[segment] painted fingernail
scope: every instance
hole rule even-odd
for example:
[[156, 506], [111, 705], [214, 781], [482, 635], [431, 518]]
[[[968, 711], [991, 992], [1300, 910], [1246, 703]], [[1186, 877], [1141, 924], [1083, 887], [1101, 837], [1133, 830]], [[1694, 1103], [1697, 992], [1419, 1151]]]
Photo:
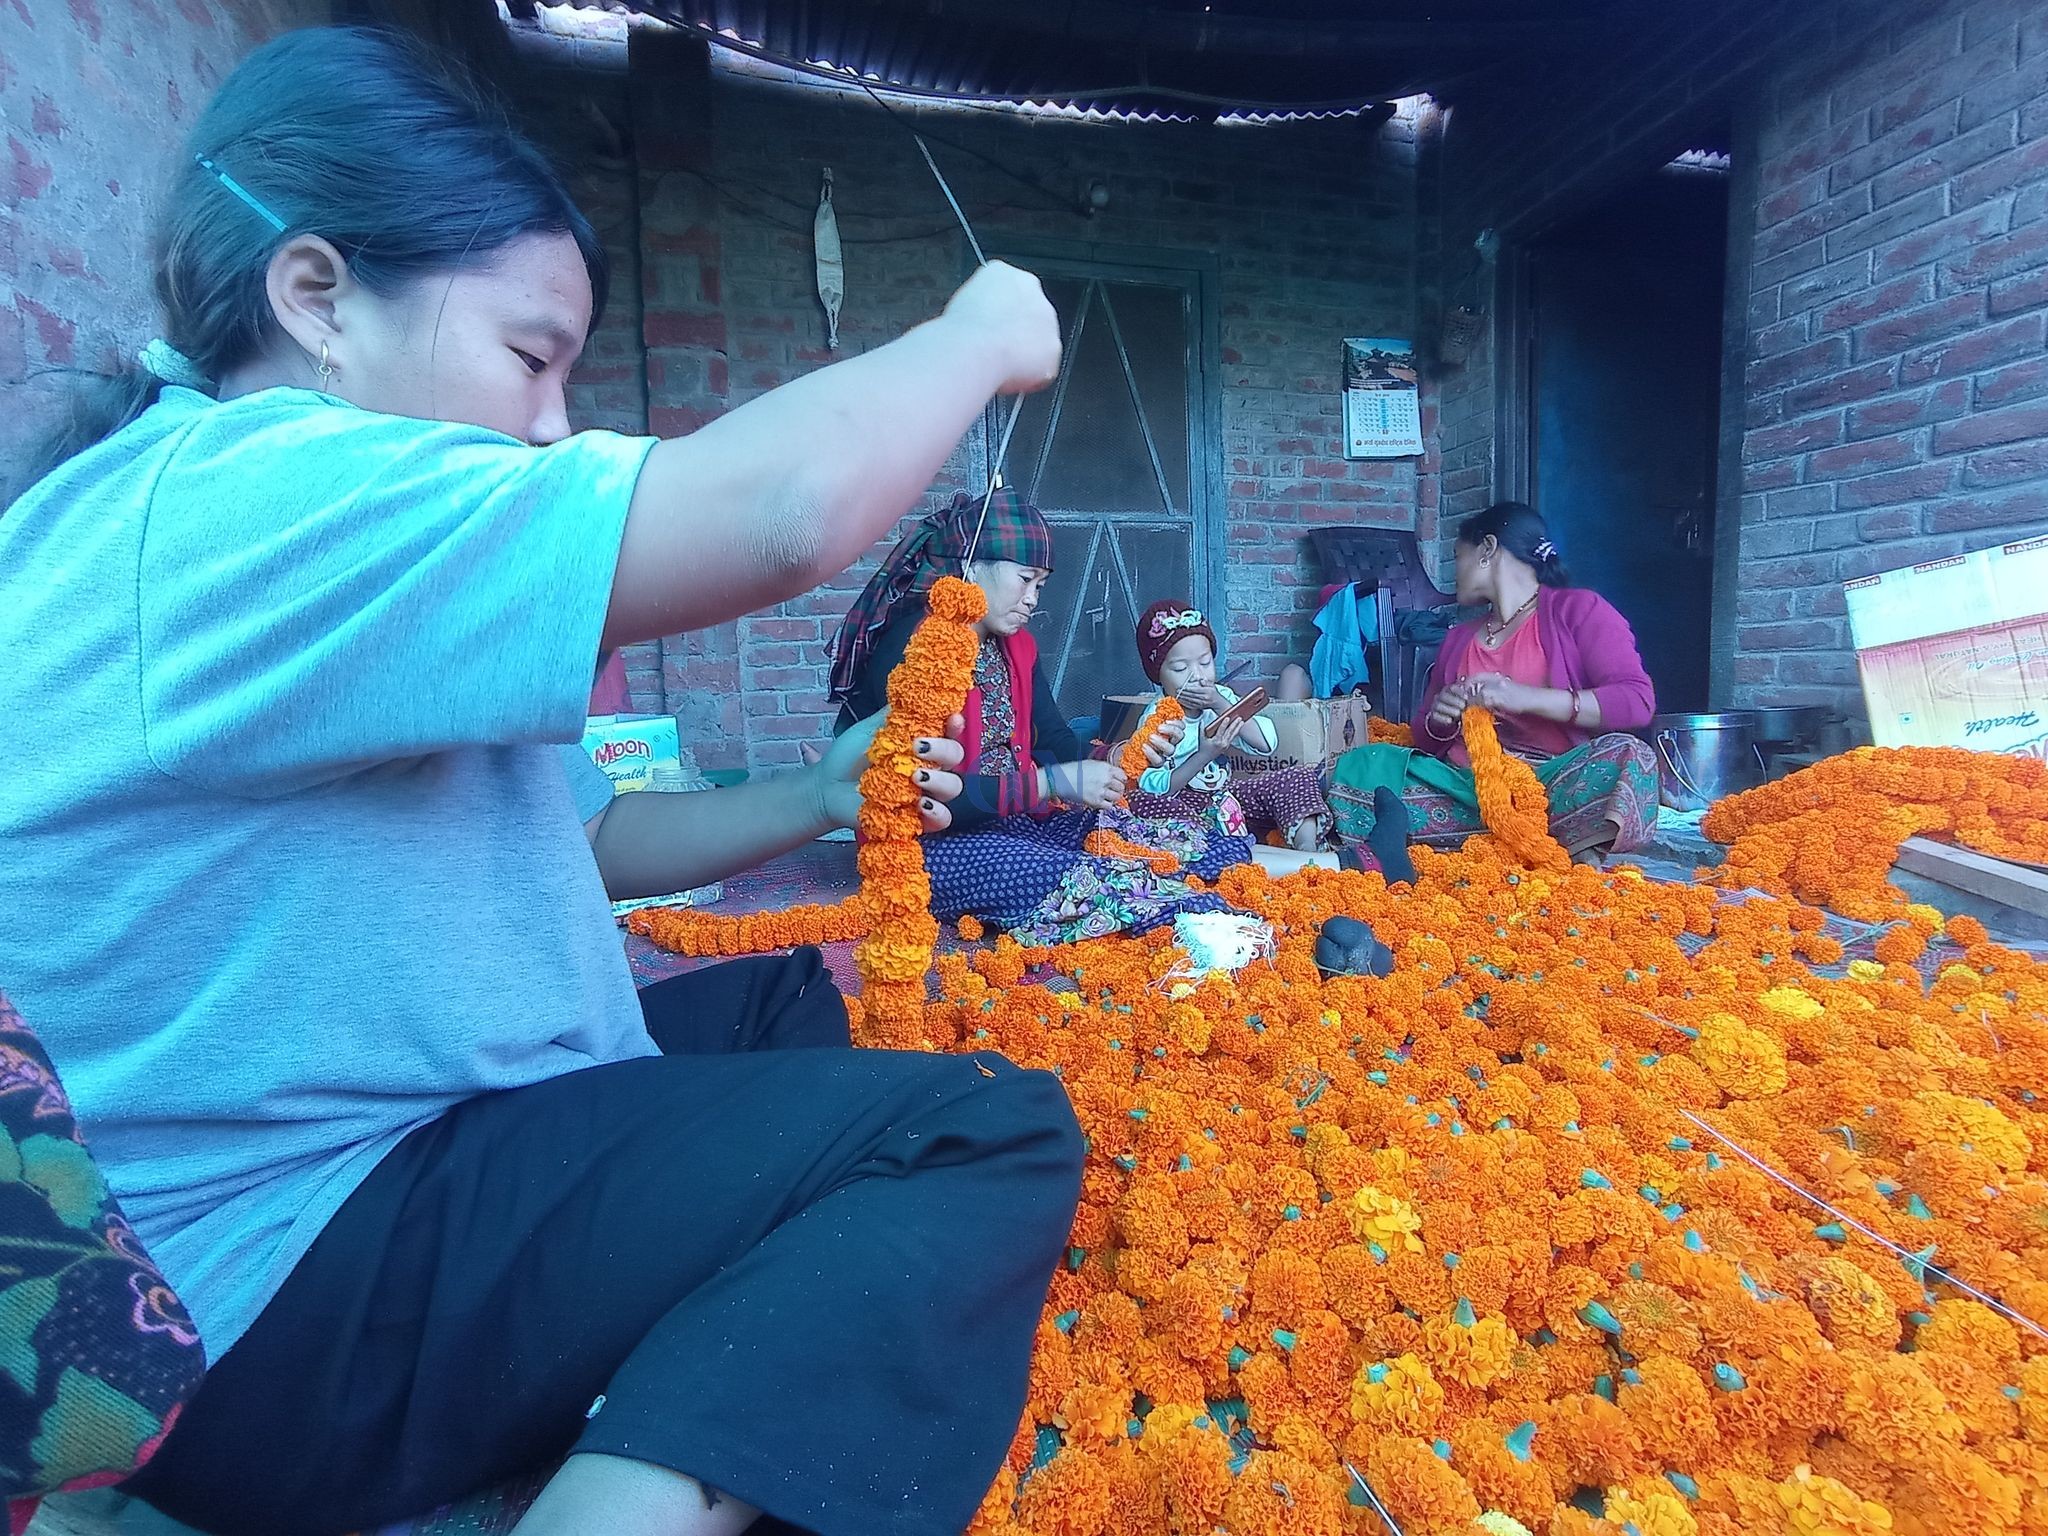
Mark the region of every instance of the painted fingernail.
[[915, 750], [920, 755], [928, 754], [932, 747], [932, 742], [928, 739], [918, 739], [915, 744]]
[[926, 813], [935, 812], [937, 808], [935, 802], [928, 798], [924, 798], [921, 803], [922, 808]]
[[916, 775], [916, 782], [922, 785], [931, 783], [931, 774], [925, 770], [919, 770]]

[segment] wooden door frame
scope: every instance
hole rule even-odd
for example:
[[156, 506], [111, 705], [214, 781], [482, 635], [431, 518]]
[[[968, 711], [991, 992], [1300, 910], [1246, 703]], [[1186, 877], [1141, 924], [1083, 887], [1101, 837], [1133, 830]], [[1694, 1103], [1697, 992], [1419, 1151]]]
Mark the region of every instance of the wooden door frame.
[[[1226, 538], [1223, 523], [1226, 508], [1220, 380], [1221, 358], [1218, 261], [1212, 253], [1153, 246], [1064, 241], [994, 232], [985, 236], [988, 254], [1031, 268], [1044, 267], [1049, 275], [1172, 284], [1190, 288], [1195, 304], [1193, 345], [1188, 372], [1188, 420], [1191, 450], [1189, 499], [1196, 546], [1190, 567], [1197, 589], [1191, 596], [1204, 611], [1216, 613], [1227, 590], [1225, 571]], [[1000, 427], [993, 409], [985, 415], [979, 458], [981, 483], [985, 486]]]

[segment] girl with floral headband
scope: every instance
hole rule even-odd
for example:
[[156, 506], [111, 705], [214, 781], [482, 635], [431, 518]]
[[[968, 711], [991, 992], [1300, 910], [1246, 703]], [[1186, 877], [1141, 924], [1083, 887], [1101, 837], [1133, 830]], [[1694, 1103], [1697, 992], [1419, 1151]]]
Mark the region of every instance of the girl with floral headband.
[[1229, 835], [1278, 831], [1292, 848], [1309, 852], [1323, 847], [1333, 823], [1317, 771], [1303, 767], [1276, 768], [1234, 779], [1221, 756], [1233, 748], [1255, 757], [1270, 756], [1278, 745], [1272, 722], [1262, 714], [1243, 720], [1224, 721], [1221, 717], [1239, 703], [1239, 695], [1217, 680], [1216, 634], [1200, 611], [1186, 602], [1162, 601], [1153, 603], [1138, 620], [1135, 644], [1146, 676], [1181, 705], [1191, 726], [1176, 744], [1170, 762], [1142, 773], [1129, 805], [1141, 817], [1193, 817], [1209, 820]]

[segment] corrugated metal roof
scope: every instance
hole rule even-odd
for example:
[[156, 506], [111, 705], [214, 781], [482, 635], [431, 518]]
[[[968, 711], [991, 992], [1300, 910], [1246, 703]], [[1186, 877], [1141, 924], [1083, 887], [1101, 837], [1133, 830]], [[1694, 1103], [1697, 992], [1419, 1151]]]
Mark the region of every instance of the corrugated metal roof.
[[1444, 98], [1462, 82], [1504, 60], [1584, 46], [1614, 10], [1614, 0], [1430, 0], [1404, 9], [1345, 0], [574, 0], [590, 8], [627, 11], [696, 30], [779, 62], [831, 68], [907, 92], [1140, 116], [1261, 118], [1336, 112], [1427, 91]]

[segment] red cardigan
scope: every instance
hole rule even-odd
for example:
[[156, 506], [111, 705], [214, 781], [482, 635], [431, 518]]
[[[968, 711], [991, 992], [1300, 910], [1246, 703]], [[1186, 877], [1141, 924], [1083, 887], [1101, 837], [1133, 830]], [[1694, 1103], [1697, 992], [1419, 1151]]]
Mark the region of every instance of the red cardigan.
[[[1602, 732], [1628, 732], [1643, 729], [1656, 713], [1654, 687], [1642, 663], [1631, 626], [1622, 614], [1598, 594], [1585, 588], [1540, 588], [1537, 608], [1553, 688], [1587, 690], [1601, 703]], [[1444, 745], [1426, 726], [1432, 707], [1481, 631], [1483, 620], [1457, 625], [1446, 638], [1433, 665], [1411, 723], [1417, 745], [1433, 751]], [[1591, 739], [1591, 731], [1574, 731], [1581, 741]]]

